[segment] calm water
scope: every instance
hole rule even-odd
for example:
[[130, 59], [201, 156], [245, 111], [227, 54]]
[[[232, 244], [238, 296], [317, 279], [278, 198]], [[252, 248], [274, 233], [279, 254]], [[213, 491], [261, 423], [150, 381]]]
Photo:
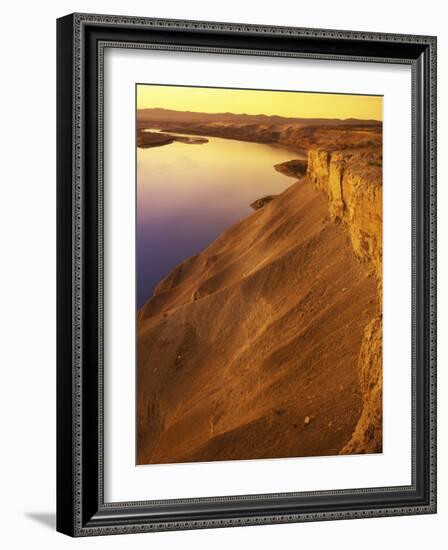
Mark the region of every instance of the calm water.
[[137, 308], [141, 307], [151, 296], [155, 285], [180, 262], [202, 250], [231, 225], [251, 213], [250, 203], [266, 195], [280, 193], [295, 181], [279, 173], [272, 167], [277, 164], [300, 156], [293, 151], [279, 147], [233, 140], [207, 137], [208, 143], [200, 145], [185, 144], [176, 142], [158, 147], [137, 150]]

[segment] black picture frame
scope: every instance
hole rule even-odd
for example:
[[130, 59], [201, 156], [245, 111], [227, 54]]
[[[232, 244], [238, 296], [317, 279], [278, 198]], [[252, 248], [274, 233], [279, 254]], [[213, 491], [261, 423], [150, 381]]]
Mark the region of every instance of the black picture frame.
[[[84, 14], [72, 14], [57, 20], [57, 406], [57, 530], [70, 536], [81, 536], [356, 518], [436, 513], [436, 37], [281, 27]], [[103, 459], [102, 268], [102, 104], [103, 52], [109, 43], [132, 48], [143, 46], [163, 49], [245, 54], [407, 64], [412, 67], [412, 125], [413, 129], [412, 180], [413, 249], [412, 390], [412, 482], [411, 486], [329, 491], [172, 500], [161, 502], [104, 503], [103, 480]]]

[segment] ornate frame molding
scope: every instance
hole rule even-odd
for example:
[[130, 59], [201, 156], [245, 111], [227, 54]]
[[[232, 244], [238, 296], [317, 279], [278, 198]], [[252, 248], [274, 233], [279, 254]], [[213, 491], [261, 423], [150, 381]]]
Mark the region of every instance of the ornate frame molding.
[[[58, 423], [58, 466], [66, 473], [58, 479], [58, 530], [74, 536], [85, 536], [152, 531], [250, 525], [432, 513], [436, 511], [436, 37], [298, 28], [85, 14], [75, 14], [58, 20], [58, 42], [61, 51], [58, 63], [58, 93], [65, 98], [59, 100], [58, 119], [59, 162], [58, 173], [59, 245], [71, 249], [70, 260], [59, 248], [58, 319], [63, 325], [58, 340], [58, 416], [63, 419]], [[105, 503], [103, 494], [102, 401], [102, 334], [103, 312], [102, 260], [103, 126], [103, 56], [105, 47], [142, 48], [227, 54], [256, 55], [387, 63], [403, 63], [412, 65], [413, 133], [413, 229], [413, 396], [413, 484], [408, 487], [260, 495], [169, 501], [172, 506], [199, 503], [213, 504], [252, 500], [281, 499], [285, 497], [341, 497], [357, 495], [368, 497], [374, 493], [401, 493], [403, 504], [380, 507], [368, 505], [368, 500], [358, 508], [276, 514], [259, 512], [244, 516], [173, 520], [153, 521], [145, 510], [163, 504], [159, 501]], [[87, 59], [96, 59], [97, 111], [96, 143], [97, 217], [98, 258], [96, 287], [98, 299], [97, 320], [97, 402], [93, 403], [89, 392], [89, 408], [98, 411], [97, 440], [98, 455], [86, 474], [86, 442], [89, 438], [84, 420], [87, 394], [85, 363], [87, 339], [85, 316], [86, 276], [92, 278], [93, 272], [87, 272], [86, 239], [86, 157], [92, 154], [86, 143], [86, 97], [89, 85], [86, 81]], [[333, 54], [309, 51], [256, 48], [226, 47], [205, 44], [198, 46], [182, 44], [183, 32], [202, 33], [215, 37], [250, 37], [255, 43], [258, 37], [273, 39], [287, 37], [293, 40], [331, 41], [342, 45], [347, 42], [358, 48], [362, 43], [367, 54], [341, 53]], [[426, 414], [424, 431], [427, 451], [425, 498], [406, 504], [424, 478], [418, 479], [416, 449], [425, 442], [417, 439], [416, 424], [417, 344], [419, 323], [423, 323], [422, 342], [427, 358], [425, 375], [428, 386], [425, 407]], [[375, 53], [382, 42], [394, 52], [393, 45], [403, 45], [402, 52], [421, 51], [418, 56], [386, 56]], [[177, 34], [175, 44], [151, 42], [151, 30]], [[148, 33], [147, 42], [122, 40], [118, 31], [128, 32], [134, 29]], [[96, 52], [87, 54], [92, 47], [85, 34], [89, 30], [98, 31]], [[424, 274], [417, 272], [419, 238], [423, 240]], [[417, 280], [423, 284], [424, 313], [416, 292]], [[87, 496], [85, 477], [97, 480], [93, 492]], [[104, 32], [118, 35], [112, 39], [101, 38]], [[419, 195], [418, 186], [424, 187], [424, 198]], [[426, 112], [422, 112], [422, 93], [424, 105]], [[70, 228], [66, 219], [70, 212]], [[70, 442], [66, 437], [70, 426]], [[421, 223], [423, 234], [418, 237]]]

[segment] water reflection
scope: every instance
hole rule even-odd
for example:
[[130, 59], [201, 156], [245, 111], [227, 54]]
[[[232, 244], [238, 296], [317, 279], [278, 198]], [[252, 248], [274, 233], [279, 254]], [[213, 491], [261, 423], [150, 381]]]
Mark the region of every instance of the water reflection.
[[231, 225], [251, 213], [250, 203], [265, 195], [279, 193], [293, 183], [291, 179], [274, 170], [273, 165], [298, 157], [297, 153], [275, 146], [224, 139], [207, 137], [209, 143], [192, 145], [176, 142], [163, 146], [137, 150], [137, 233], [136, 238], [137, 252], [137, 307], [139, 308], [151, 297], [154, 287], [169, 271], [186, 258], [199, 252]]

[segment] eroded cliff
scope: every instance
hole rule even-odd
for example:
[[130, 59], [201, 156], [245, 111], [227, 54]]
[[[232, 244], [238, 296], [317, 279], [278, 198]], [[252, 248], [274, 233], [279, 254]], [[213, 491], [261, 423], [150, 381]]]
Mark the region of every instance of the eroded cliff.
[[323, 190], [328, 198], [330, 218], [335, 222], [344, 224], [348, 232], [353, 250], [358, 260], [365, 264], [377, 281], [377, 298], [375, 306], [375, 315], [365, 328], [361, 348], [358, 359], [358, 370], [363, 406], [360, 418], [350, 439], [340, 453], [367, 452], [379, 452], [382, 447], [382, 253], [382, 168], [381, 149], [377, 147], [361, 148], [338, 151], [315, 149], [308, 152], [308, 177], [315, 188]]

